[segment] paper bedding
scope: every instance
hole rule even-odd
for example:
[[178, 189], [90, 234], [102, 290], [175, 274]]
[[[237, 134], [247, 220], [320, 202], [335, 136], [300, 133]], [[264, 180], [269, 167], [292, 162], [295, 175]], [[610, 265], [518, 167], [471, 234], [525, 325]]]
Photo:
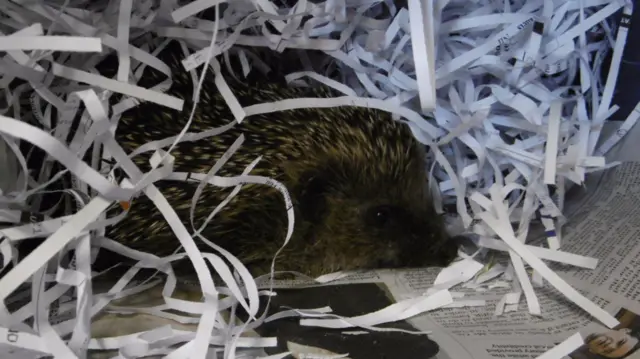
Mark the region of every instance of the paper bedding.
[[[9, 224], [0, 230], [3, 276], [0, 280], [0, 341], [7, 350], [65, 358], [85, 357], [88, 349], [117, 348], [116, 358], [131, 358], [154, 354], [169, 358], [204, 358], [214, 352], [231, 359], [246, 349], [274, 346], [276, 338], [249, 338], [242, 334], [270, 319], [258, 311], [258, 303], [274, 294], [274, 287], [261, 287], [237, 261], [216, 252], [207, 258], [224, 282], [214, 282], [188, 230], [179, 224], [175, 213], [152, 183], [170, 174], [171, 148], [186, 137], [187, 127], [162, 144], [146, 144], [154, 153], [151, 172], [141, 173], [111, 135], [111, 121], [142, 100], [181, 110], [184, 101], [162, 93], [168, 81], [146, 90], [131, 82], [131, 69], [139, 63], [161, 70], [164, 66], [145, 48], [130, 45], [131, 34], [147, 33], [183, 41], [197, 50], [183, 60], [186, 71], [202, 67], [219, 75], [221, 55], [240, 64], [243, 74], [260, 70], [250, 55], [254, 48], [319, 50], [336, 61], [340, 75], [331, 79], [310, 63], [306, 71], [289, 74], [288, 80], [300, 84], [324, 83], [345, 95], [334, 99], [304, 99], [239, 107], [222, 77], [216, 75], [216, 83], [238, 121], [255, 114], [288, 108], [347, 105], [375, 107], [409, 122], [414, 137], [432, 149], [432, 184], [438, 209], [456, 208], [450, 229], [474, 236], [479, 249], [442, 270], [424, 293], [362, 317], [344, 318], [339, 313], [301, 308], [281, 313], [277, 317], [300, 317], [301, 325], [335, 328], [361, 327], [376, 330], [378, 325], [454, 307], [486, 306], [487, 302], [466, 300], [455, 288], [501, 281], [510, 288], [494, 308], [496, 317], [518, 308], [523, 299], [530, 316], [544, 316], [537, 287], [548, 285], [608, 329], [620, 324], [618, 319], [572, 286], [548, 266], [552, 262], [593, 271], [599, 264], [597, 258], [572, 253], [563, 249], [564, 195], [572, 186], [581, 186], [589, 174], [617, 166], [603, 157], [635, 126], [640, 110], [633, 110], [616, 133], [602, 137], [604, 122], [619, 110], [612, 100], [634, 5], [627, 0], [505, 0], [409, 0], [404, 8], [391, 1], [347, 0], [282, 2], [265, 0], [132, 1], [0, 1], [0, 79], [4, 95], [0, 118], [2, 172], [0, 200], [0, 221]], [[166, 217], [195, 267], [204, 299], [201, 304], [172, 298], [177, 281], [166, 260], [119, 247], [99, 233], [109, 224], [103, 211], [114, 202], [125, 202], [138, 192], [150, 197]], [[157, 268], [168, 276], [162, 291], [165, 304], [151, 313], [167, 319], [197, 315], [195, 332], [181, 332], [166, 326], [125, 338], [98, 341], [90, 335], [91, 320], [114, 300], [146, 290], [154, 283], [134, 283], [130, 281], [142, 267]], [[62, 217], [32, 217], [27, 225], [20, 207], [28, 197], [41, 195], [61, 175], [51, 173], [51, 164], [56, 161], [74, 175], [73, 187], [66, 190], [82, 209]], [[103, 294], [93, 293], [91, 263], [98, 247], [113, 249], [140, 262]], [[290, 204], [287, 188], [272, 179], [252, 177], [225, 178], [213, 175], [199, 178], [214, 186], [235, 187], [257, 182], [277, 188]], [[20, 143], [30, 143], [49, 155], [40, 173], [28, 172]], [[115, 78], [106, 78], [91, 67], [104, 57], [106, 48], [116, 50], [120, 64]], [[538, 358], [561, 358], [585, 343], [577, 332]], [[17, 105], [24, 93], [30, 95], [40, 127], [25, 123]], [[234, 305], [242, 306], [252, 318], [241, 325], [223, 320], [219, 314]], [[47, 239], [29, 255], [18, 262], [18, 243], [40, 235]], [[547, 233], [543, 246], [525, 242], [537, 217]], [[117, 184], [101, 159], [116, 161], [127, 173], [127, 180]], [[481, 260], [498, 252], [508, 254], [508, 265], [490, 267]], [[59, 324], [49, 321], [52, 302], [71, 315]], [[73, 248], [76, 259], [70, 268], [60, 267], [59, 257]], [[83, 103], [81, 126], [68, 141], [72, 121]], [[320, 284], [343, 278], [349, 274], [339, 273], [315, 279]], [[289, 210], [289, 232], [282, 245], [286, 246], [294, 226], [293, 210]], [[112, 94], [125, 94], [124, 100], [109, 108]], [[80, 160], [94, 143], [91, 164]], [[218, 9], [212, 19], [201, 16], [203, 10]], [[51, 90], [53, 79], [69, 91]], [[7, 309], [19, 298], [25, 303], [16, 310]], [[228, 151], [232, 154], [243, 143], [241, 138]]]

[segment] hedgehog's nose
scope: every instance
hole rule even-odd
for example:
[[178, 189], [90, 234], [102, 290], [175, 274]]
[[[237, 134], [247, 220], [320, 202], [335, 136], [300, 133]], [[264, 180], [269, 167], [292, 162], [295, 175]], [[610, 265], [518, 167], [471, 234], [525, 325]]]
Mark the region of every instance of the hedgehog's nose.
[[451, 238], [450, 241], [452, 241], [458, 249], [462, 250], [466, 254], [470, 255], [474, 253], [479, 249], [477, 245], [467, 236], [462, 235], [458, 235]]

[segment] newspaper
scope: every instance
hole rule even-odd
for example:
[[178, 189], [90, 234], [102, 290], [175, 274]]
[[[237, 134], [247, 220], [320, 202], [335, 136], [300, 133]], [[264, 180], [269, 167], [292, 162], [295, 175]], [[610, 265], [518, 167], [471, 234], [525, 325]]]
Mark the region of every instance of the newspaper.
[[[566, 216], [571, 219], [563, 228], [562, 249], [569, 252], [599, 258], [599, 264], [597, 270], [585, 270], [552, 266], [566, 281], [581, 291], [590, 299], [620, 319], [627, 311], [640, 314], [640, 246], [637, 241], [640, 234], [640, 213], [637, 206], [640, 195], [640, 163], [628, 162], [586, 182], [586, 189], [577, 189], [581, 196], [574, 199], [566, 209]], [[437, 358], [477, 359], [492, 358], [535, 358], [578, 331], [586, 338], [591, 334], [608, 332], [607, 328], [595, 322], [583, 311], [570, 304], [551, 288], [536, 288], [541, 303], [543, 318], [530, 316], [524, 307], [517, 311], [494, 317], [493, 312], [495, 304], [505, 292], [497, 288], [483, 293], [476, 293], [472, 290], [458, 289], [471, 299], [486, 299], [487, 307], [444, 309], [411, 320], [420, 329], [434, 331], [433, 338], [447, 354], [440, 354]], [[422, 273], [400, 274], [389, 285], [392, 291], [399, 294], [424, 290], [435, 277], [427, 272]], [[599, 358], [576, 352], [573, 358]], [[626, 358], [640, 358], [639, 351]], [[635, 316], [635, 326], [640, 326], [640, 317]], [[628, 323], [621, 320], [622, 325], [634, 326], [634, 322]], [[580, 352], [589, 349], [581, 347]]]
[[[418, 330], [432, 332], [429, 336], [439, 347], [436, 359], [535, 358], [579, 331], [588, 343], [569, 356], [573, 359], [618, 358], [640, 358], [640, 331], [640, 246], [637, 241], [640, 231], [640, 162], [627, 162], [599, 174], [593, 174], [583, 186], [574, 188], [569, 193], [565, 213], [569, 220], [562, 229], [562, 250], [600, 259], [596, 270], [577, 269], [573, 267], [551, 264], [552, 268], [584, 295], [614, 315], [622, 324], [614, 330], [604, 327], [549, 286], [535, 288], [542, 308], [542, 317], [531, 316], [522, 302], [517, 310], [494, 315], [496, 303], [511, 289], [498, 286], [489, 290], [480, 291], [460, 285], [451, 289], [452, 292], [463, 293], [466, 300], [485, 300], [486, 306], [439, 309], [410, 319], [406, 322]], [[341, 291], [349, 291], [348, 287], [374, 283], [388, 292], [391, 301], [387, 304], [379, 301], [372, 303], [373, 294], [366, 295], [367, 286], [355, 289], [360, 297], [351, 307], [362, 306], [361, 310], [382, 308], [397, 300], [422, 294], [432, 285], [439, 271], [439, 269], [385, 270], [359, 273], [323, 285], [326, 289], [342, 287]], [[189, 326], [139, 313], [134, 320], [131, 316], [107, 314], [97, 318], [93, 325], [94, 337], [124, 335], [123, 330], [133, 333], [168, 324], [183, 330], [189, 330]], [[327, 300], [337, 314], [345, 316], [358, 314], [343, 312], [350, 310], [348, 305], [339, 303], [352, 296], [344, 293]], [[300, 308], [320, 307], [324, 302], [311, 302], [331, 294], [301, 295], [309, 301], [283, 303]], [[304, 287], [310, 283], [300, 279], [277, 282], [277, 288]], [[152, 306], [153, 301], [146, 297], [126, 300]], [[339, 348], [325, 349], [339, 355]], [[281, 328], [277, 333], [282, 338], [286, 330]], [[350, 353], [348, 358], [366, 357]], [[398, 351], [397, 346], [391, 344], [389, 350]], [[150, 297], [160, 296], [157, 289]], [[284, 310], [275, 305], [274, 312]], [[290, 337], [286, 342], [292, 350]], [[609, 356], [597, 356], [607, 351]], [[341, 304], [343, 313], [337, 309]]]

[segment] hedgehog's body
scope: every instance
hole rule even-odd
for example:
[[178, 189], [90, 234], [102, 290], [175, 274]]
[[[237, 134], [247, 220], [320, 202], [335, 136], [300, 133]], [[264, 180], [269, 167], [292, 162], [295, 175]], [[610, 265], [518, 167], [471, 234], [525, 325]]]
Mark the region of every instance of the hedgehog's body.
[[[275, 269], [297, 271], [311, 275], [360, 268], [445, 265], [456, 255], [456, 246], [448, 240], [440, 218], [433, 209], [427, 191], [423, 149], [414, 139], [406, 125], [392, 120], [388, 113], [354, 107], [290, 110], [248, 117], [225, 133], [202, 140], [180, 144], [173, 150], [175, 172], [206, 173], [241, 134], [245, 135], [245, 142], [220, 170], [217, 176], [237, 176], [260, 155], [262, 159], [249, 174], [270, 177], [284, 183], [292, 196], [296, 219], [293, 238], [278, 258]], [[281, 193], [265, 185], [245, 185], [236, 197], [213, 219], [202, 233], [204, 237], [230, 251], [257, 275], [269, 268], [272, 258], [285, 239], [288, 221]], [[144, 103], [122, 115], [115, 136], [128, 154], [147, 142], [177, 135], [186, 123], [191, 107], [193, 84], [175, 60], [183, 54], [174, 52], [161, 58], [173, 68], [173, 85], [169, 93], [185, 99], [185, 108], [181, 113], [150, 103]], [[130, 247], [162, 256], [174, 253], [179, 243], [163, 216], [143, 194], [134, 200], [126, 218], [108, 230], [107, 236]], [[196, 113], [189, 132], [194, 133], [226, 125], [234, 120], [228, 107], [219, 94], [211, 76], [205, 81]], [[326, 89], [299, 89], [273, 84], [257, 87], [247, 87], [226, 78], [242, 106], [299, 97], [327, 97], [333, 95]], [[197, 184], [166, 180], [155, 182], [190, 232], [194, 231], [189, 219], [190, 206]], [[233, 189], [207, 185], [196, 206], [194, 225], [197, 230], [211, 212]], [[149, 153], [133, 158], [137, 165], [145, 171], [149, 170]], [[202, 251], [215, 251], [195, 237]]]

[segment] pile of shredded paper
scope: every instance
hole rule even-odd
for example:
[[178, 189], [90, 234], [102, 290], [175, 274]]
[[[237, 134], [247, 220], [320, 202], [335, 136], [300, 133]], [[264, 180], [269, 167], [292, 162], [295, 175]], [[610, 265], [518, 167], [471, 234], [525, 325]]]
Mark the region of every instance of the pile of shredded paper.
[[[459, 298], [448, 291], [456, 285], [475, 287], [504, 274], [512, 289], [495, 309], [497, 315], [525, 300], [531, 315], [542, 315], [534, 287], [546, 282], [605, 326], [613, 327], [619, 322], [564, 281], [541, 260], [594, 269], [598, 260], [564, 252], [560, 236], [564, 193], [571, 185], [583, 183], [586, 174], [616, 165], [605, 163], [604, 156], [635, 123], [640, 111], [634, 111], [611, 138], [600, 139], [603, 123], [619, 108], [611, 105], [633, 5], [625, 0], [409, 0], [404, 9], [391, 0], [327, 0], [323, 2], [298, 1], [290, 7], [271, 0], [197, 0], [180, 4], [175, 0], [66, 0], [18, 1], [0, 0], [0, 134], [4, 151], [0, 201], [0, 221], [13, 225], [0, 230], [3, 276], [0, 280], [0, 343], [57, 358], [85, 357], [88, 349], [119, 349], [118, 359], [156, 354], [169, 358], [203, 358], [217, 352], [230, 359], [244, 349], [276, 346], [276, 338], [256, 338], [243, 335], [267, 320], [299, 316], [302, 325], [342, 328], [357, 327], [375, 330], [377, 325], [454, 305]], [[406, 299], [372, 314], [347, 319], [324, 311], [289, 310], [270, 318], [257, 309], [273, 292], [259, 291], [255, 281], [239, 261], [223, 250], [201, 254], [193, 242], [198, 239], [183, 226], [154, 182], [171, 176], [172, 146], [190, 138], [188, 126], [171, 138], [145, 145], [133, 154], [126, 154], [114, 139], [112, 126], [123, 112], [143, 100], [182, 110], [183, 100], [162, 93], [171, 82], [167, 67], [146, 48], [130, 45], [131, 37], [148, 34], [183, 41], [198, 49], [183, 60], [186, 71], [204, 67], [216, 74], [216, 83], [238, 121], [255, 114], [300, 107], [367, 106], [387, 111], [409, 124], [416, 138], [431, 148], [433, 182], [439, 209], [455, 206], [460, 223], [467, 233], [476, 235], [479, 252], [462, 258], [441, 272], [433, 287], [421, 297]], [[309, 61], [307, 71], [290, 74], [287, 80], [310, 85], [323, 83], [343, 93], [343, 97], [268, 103], [242, 108], [220, 74], [219, 57], [240, 63], [244, 75], [259, 70], [252, 49], [279, 51], [287, 48], [320, 50], [333, 59], [339, 76], [327, 78], [328, 69], [315, 68]], [[134, 335], [97, 340], [90, 335], [91, 320], [112, 301], [147, 289], [152, 283], [130, 284], [139, 268], [156, 268], [167, 275], [162, 294], [166, 302], [147, 311], [163, 318], [197, 318], [197, 331], [191, 332], [164, 327]], [[150, 197], [168, 221], [185, 251], [168, 259], [130, 250], [99, 235], [114, 219], [107, 220], [104, 210], [115, 202], [125, 203], [138, 193]], [[65, 189], [81, 210], [63, 217], [33, 218], [25, 225], [20, 207], [27, 199], [49, 191], [48, 185], [70, 171], [74, 177], [73, 187]], [[140, 261], [104, 294], [93, 294], [91, 264], [98, 248], [107, 248]], [[187, 255], [196, 267], [204, 299], [197, 303], [172, 297], [177, 280], [168, 262]], [[252, 176], [229, 178], [215, 176], [215, 170], [196, 179], [212, 185], [239, 189], [245, 183], [261, 183], [278, 189], [290, 204], [287, 188], [272, 179]], [[147, 90], [132, 83], [132, 69], [141, 63], [167, 73], [167, 81]], [[49, 154], [40, 172], [28, 171], [19, 144], [26, 141]], [[539, 215], [548, 235], [546, 247], [524, 244], [531, 223]], [[93, 67], [112, 50], [118, 54], [119, 66], [115, 78], [106, 78]], [[489, 250], [508, 252], [509, 265], [488, 269], [475, 258]], [[560, 358], [584, 343], [578, 333], [540, 357], [547, 359]], [[44, 242], [19, 262], [16, 244], [34, 237], [47, 237]], [[242, 306], [252, 319], [244, 323], [224, 320], [221, 313], [235, 305]], [[152, 170], [145, 174], [131, 162], [132, 155], [153, 150]], [[19, 101], [28, 92], [39, 127], [26, 123]], [[117, 163], [129, 178], [117, 184], [101, 159]], [[72, 249], [76, 259], [71, 267], [63, 269], [59, 258]], [[49, 322], [51, 306], [56, 301], [58, 314], [69, 313], [60, 323]], [[81, 126], [70, 136], [71, 122], [83, 108]], [[224, 283], [215, 283], [205, 263], [210, 262]], [[282, 241], [285, 247], [294, 227], [293, 211], [289, 209], [289, 233]], [[124, 99], [110, 108], [109, 97], [124, 93]], [[61, 173], [50, 173], [55, 161], [67, 168]], [[217, 8], [212, 19], [201, 16], [204, 10]], [[11, 311], [6, 306], [21, 301], [25, 304]], [[199, 136], [215, 136], [226, 129], [221, 129]], [[81, 160], [92, 150], [90, 165]], [[243, 144], [241, 136], [228, 154]]]

